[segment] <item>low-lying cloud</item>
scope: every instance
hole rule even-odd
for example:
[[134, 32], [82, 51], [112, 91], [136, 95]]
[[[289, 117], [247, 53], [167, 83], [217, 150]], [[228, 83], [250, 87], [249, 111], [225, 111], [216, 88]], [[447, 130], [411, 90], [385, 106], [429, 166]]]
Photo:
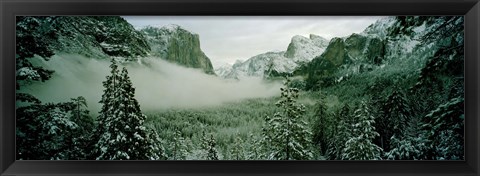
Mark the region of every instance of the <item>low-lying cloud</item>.
[[[267, 83], [260, 78], [253, 78], [239, 81], [225, 80], [215, 76], [207, 75], [196, 69], [186, 68], [170, 63], [159, 58], [142, 58], [139, 63], [120, 65], [119, 68], [126, 66], [133, 84], [136, 89], [135, 96], [139, 102], [143, 111], [152, 111], [170, 108], [192, 108], [208, 106], [220, 105], [227, 102], [237, 101], [249, 98], [260, 98], [280, 95], [280, 82], [271, 82]], [[87, 99], [90, 111], [93, 113], [99, 112], [101, 106], [99, 102], [104, 89], [102, 83], [110, 73], [110, 61], [94, 59], [76, 55], [55, 55], [48, 62], [41, 59], [36, 59], [37, 63], [42, 65], [46, 68], [56, 70], [51, 79], [43, 83], [37, 82], [22, 88], [19, 92], [27, 92], [32, 94], [38, 98], [43, 102], [64, 102], [69, 100], [74, 97], [83, 96]]]

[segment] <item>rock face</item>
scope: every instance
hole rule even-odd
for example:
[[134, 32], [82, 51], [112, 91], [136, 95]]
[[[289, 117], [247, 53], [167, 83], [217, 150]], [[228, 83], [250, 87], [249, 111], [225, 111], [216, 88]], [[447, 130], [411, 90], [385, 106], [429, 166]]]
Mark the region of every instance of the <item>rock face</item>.
[[[50, 33], [55, 36], [47, 36], [43, 37], [50, 45], [52, 50], [56, 53], [79, 54], [90, 58], [105, 59], [114, 58], [125, 61], [138, 61], [140, 58], [153, 55], [180, 65], [191, 68], [198, 68], [209, 74], [214, 74], [212, 65], [208, 57], [201, 51], [199, 38], [198, 34], [193, 34], [177, 25], [171, 25], [160, 28], [148, 28], [138, 31], [124, 19], [118, 16], [55, 16], [51, 17], [28, 17], [20, 19], [22, 20], [34, 20], [39, 21], [41, 31], [50, 31], [45, 33]], [[28, 29], [28, 27], [23, 28]]]
[[177, 64], [191, 68], [197, 68], [202, 69], [205, 73], [210, 74], [215, 74], [210, 60], [203, 52], [200, 47], [199, 34], [193, 34], [177, 25], [168, 25], [160, 28], [154, 27], [146, 27], [140, 31], [147, 37], [149, 45], [151, 46], [152, 50], [151, 54]]
[[312, 34], [310, 34], [310, 38], [307, 38], [303, 36], [298, 35], [293, 37], [284, 55], [287, 58], [295, 59], [297, 61], [310, 61], [317, 56], [321, 55], [324, 51], [325, 49], [328, 45], [328, 40], [322, 37]]
[[316, 35], [311, 34], [309, 38], [299, 35], [292, 37], [291, 42], [286, 51], [269, 52], [260, 54], [252, 57], [243, 62], [239, 61], [233, 65], [231, 69], [221, 68], [217, 74], [224, 78], [235, 79], [241, 79], [245, 77], [270, 77], [293, 73], [297, 68], [309, 62], [314, 58], [322, 54], [325, 50], [328, 44], [328, 40]]
[[53, 44], [55, 50], [59, 52], [79, 54], [89, 57], [99, 58], [122, 57], [129, 59], [135, 59], [135, 57], [145, 56], [150, 52], [150, 48], [144, 36], [133, 28], [127, 21], [120, 17], [116, 16], [104, 16], [100, 17], [80, 16], [59, 16], [57, 17], [35, 18], [38, 20], [48, 20], [51, 26], [44, 26], [46, 30], [53, 30], [58, 37], [57, 41]]
[[249, 59], [244, 62], [238, 62], [233, 65], [231, 71], [221, 76], [225, 78], [241, 79], [247, 77], [262, 77], [270, 75], [272, 73], [292, 73], [298, 64], [291, 59], [284, 57], [285, 52], [281, 51], [282, 52], [269, 52], [257, 55]]
[[[452, 42], [463, 42], [463, 36], [457, 35], [457, 36], [426, 40], [430, 37], [438, 33], [448, 36], [446, 32], [442, 31], [438, 32], [436, 30], [442, 27], [443, 24], [453, 19], [447, 17], [441, 18], [420, 16], [422, 17], [389, 17], [379, 20], [365, 29], [361, 34], [354, 34], [341, 38], [333, 38], [322, 55], [313, 59], [313, 60], [300, 70], [296, 70], [296, 73], [307, 77], [307, 89], [317, 87], [319, 84], [328, 85], [338, 80], [353, 74], [375, 70], [391, 63], [399, 63], [406, 59], [410, 59], [412, 64], [422, 64], [429, 55], [435, 50]], [[456, 25], [456, 21], [448, 23]]]
[[309, 74], [319, 75], [332, 73], [337, 68], [347, 63], [360, 62], [366, 62], [372, 64], [379, 64], [384, 57], [385, 51], [385, 45], [384, 41], [377, 36], [369, 35], [357, 34], [353, 34], [345, 38], [333, 38], [324, 53], [321, 56], [314, 58], [310, 64], [310, 69], [313, 73]]

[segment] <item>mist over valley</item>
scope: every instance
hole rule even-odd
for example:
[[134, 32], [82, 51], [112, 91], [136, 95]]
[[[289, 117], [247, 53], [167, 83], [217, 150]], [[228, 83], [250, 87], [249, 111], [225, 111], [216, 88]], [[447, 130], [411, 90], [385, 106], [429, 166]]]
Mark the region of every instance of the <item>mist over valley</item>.
[[[352, 17], [331, 17], [339, 23], [333, 25], [332, 20], [308, 18], [298, 21], [293, 18], [252, 19], [255, 23], [240, 21], [227, 23], [224, 18], [209, 17], [173, 20], [167, 25], [155, 25], [152, 17], [142, 18], [111, 16], [19, 16], [17, 22], [16, 89], [17, 159], [32, 160], [464, 160], [464, 39], [463, 16], [428, 16]], [[288, 41], [283, 38], [290, 39], [282, 49], [272, 43], [271, 51], [263, 51], [269, 45], [265, 41]], [[262, 51], [232, 63], [232, 59], [241, 55], [261, 48]], [[350, 35], [334, 36], [336, 27], [351, 31]], [[217, 31], [218, 37], [193, 24], [209, 24], [208, 29]], [[150, 24], [141, 27], [131, 25], [144, 20], [152, 20]], [[226, 46], [240, 46], [239, 41], [244, 42], [245, 47], [224, 48]], [[244, 33], [256, 29], [258, 33], [251, 35]], [[231, 52], [231, 58], [217, 58]], [[239, 31], [222, 31], [234, 27]], [[208, 41], [208, 50], [201, 42]], [[219, 42], [219, 36], [225, 37], [225, 41]], [[213, 59], [208, 54], [217, 51]]]

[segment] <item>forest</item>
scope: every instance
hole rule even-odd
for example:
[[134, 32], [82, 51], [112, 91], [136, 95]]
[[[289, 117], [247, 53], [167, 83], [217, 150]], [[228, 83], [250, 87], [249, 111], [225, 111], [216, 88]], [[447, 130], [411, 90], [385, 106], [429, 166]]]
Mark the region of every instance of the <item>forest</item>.
[[[115, 57], [108, 58], [108, 75], [102, 81], [101, 97], [97, 97], [101, 108], [98, 113], [91, 113], [85, 95], [80, 94], [76, 97], [68, 97], [69, 101], [59, 102], [44, 102], [32, 94], [21, 90], [36, 83], [47, 84], [54, 75], [54, 71], [35, 64], [32, 58], [40, 58], [46, 62], [57, 53], [55, 44], [59, 31], [43, 29], [40, 21], [26, 17], [17, 17], [17, 45], [16, 64], [17, 68], [16, 155], [18, 160], [464, 160], [464, 68], [463, 17], [448, 16], [444, 17], [395, 17], [393, 25], [383, 30], [386, 36], [385, 49], [380, 52], [382, 56], [365, 60], [345, 59], [343, 66], [333, 67], [332, 62], [326, 62], [328, 52], [290, 73], [270, 75], [265, 81], [283, 83], [276, 95], [257, 98], [247, 98], [204, 107], [175, 107], [160, 109], [142, 109], [136, 96], [139, 92], [131, 75], [129, 63]], [[414, 47], [409, 53], [400, 47], [404, 40], [398, 36], [409, 37], [423, 47]], [[417, 35], [413, 27], [427, 25], [430, 29], [422, 35]]]

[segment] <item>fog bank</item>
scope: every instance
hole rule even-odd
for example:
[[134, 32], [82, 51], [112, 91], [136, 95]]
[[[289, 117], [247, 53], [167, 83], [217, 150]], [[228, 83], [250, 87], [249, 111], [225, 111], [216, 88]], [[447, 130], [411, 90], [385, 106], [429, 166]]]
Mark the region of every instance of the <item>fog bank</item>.
[[[275, 96], [280, 96], [280, 91], [281, 83], [277, 82], [273, 83], [267, 83], [260, 78], [254, 78], [240, 81], [224, 80], [218, 77], [204, 74], [201, 70], [186, 68], [170, 63], [159, 58], [142, 58], [138, 63], [120, 64], [119, 69], [126, 65], [133, 85], [136, 89], [135, 96], [141, 106], [142, 111], [162, 110], [169, 108], [192, 108], [217, 105], [227, 102], [236, 101], [248, 98], [257, 98]], [[33, 58], [33, 63], [55, 71], [51, 79], [44, 82], [35, 82], [27, 86], [23, 86], [19, 92], [27, 92], [32, 94], [38, 98], [43, 102], [63, 102], [68, 101], [72, 98], [82, 96], [86, 98], [91, 113], [96, 113], [100, 110], [100, 106], [99, 102], [104, 89], [102, 83], [110, 72], [110, 61], [106, 60], [99, 60], [76, 55], [60, 55], [53, 56], [49, 61], [43, 61], [43, 59]]]

